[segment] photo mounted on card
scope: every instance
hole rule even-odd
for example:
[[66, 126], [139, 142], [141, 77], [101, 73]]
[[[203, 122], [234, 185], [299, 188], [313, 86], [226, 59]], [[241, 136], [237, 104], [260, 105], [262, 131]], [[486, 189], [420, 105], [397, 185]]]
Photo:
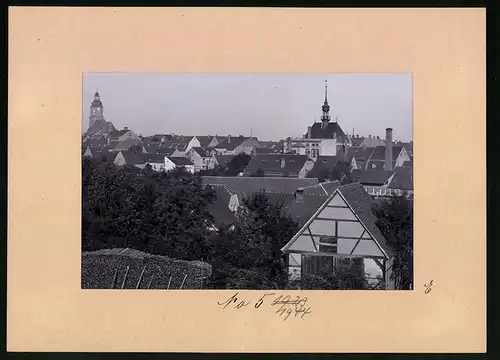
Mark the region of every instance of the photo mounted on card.
[[13, 8], [9, 15], [9, 122], [8, 351], [173, 352], [485, 352], [485, 50], [484, 11], [480, 9], [429, 9], [129, 8]]
[[83, 73], [82, 192], [82, 289], [167, 289], [332, 290], [410, 290], [413, 282], [413, 190], [412, 77], [410, 73], [380, 74], [281, 74], [240, 73], [236, 74], [96, 73]]

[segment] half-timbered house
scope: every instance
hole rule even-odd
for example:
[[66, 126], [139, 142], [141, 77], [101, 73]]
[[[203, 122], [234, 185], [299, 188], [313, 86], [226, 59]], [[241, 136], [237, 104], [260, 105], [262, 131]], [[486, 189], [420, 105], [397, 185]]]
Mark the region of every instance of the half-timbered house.
[[394, 285], [390, 278], [390, 271], [393, 258], [393, 252], [383, 235], [375, 223], [377, 218], [373, 211], [374, 202], [360, 183], [352, 183], [336, 189], [294, 236], [282, 249], [286, 258], [290, 280], [300, 279], [302, 274], [318, 275], [326, 267], [334, 271], [346, 266], [351, 272], [360, 272], [369, 281], [376, 284], [380, 289], [393, 289]]

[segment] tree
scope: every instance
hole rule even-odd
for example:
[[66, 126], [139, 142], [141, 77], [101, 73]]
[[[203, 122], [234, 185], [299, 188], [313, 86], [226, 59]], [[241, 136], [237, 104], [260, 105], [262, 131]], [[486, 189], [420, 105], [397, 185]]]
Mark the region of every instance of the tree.
[[371, 288], [363, 275], [352, 272], [345, 268], [340, 268], [333, 271], [328, 268], [324, 268], [319, 274], [315, 275], [307, 274], [303, 274], [300, 280], [294, 285], [303, 290], [366, 290]]
[[333, 181], [343, 181], [343, 179], [349, 175], [351, 171], [351, 167], [349, 162], [345, 161], [338, 161], [333, 167], [329, 167], [318, 165], [313, 167], [306, 175], [306, 177], [311, 178], [318, 178], [318, 182]]
[[265, 193], [257, 193], [247, 199], [243, 199], [243, 205], [237, 210], [237, 220], [234, 231], [221, 232], [213, 245], [213, 256], [212, 260], [213, 272], [210, 286], [216, 288], [269, 289], [284, 288], [287, 282], [287, 275], [282, 256], [281, 249], [298, 230], [298, 225], [288, 216], [283, 214], [283, 203], [270, 203]]
[[227, 176], [236, 176], [240, 173], [244, 171], [249, 162], [251, 158], [251, 156], [245, 153], [240, 153], [232, 158], [230, 162], [228, 163], [227, 168]]
[[379, 207], [374, 210], [378, 218], [377, 225], [395, 253], [395, 258], [392, 267], [391, 279], [395, 281], [396, 289], [411, 289], [413, 282], [413, 201], [407, 199], [403, 196], [399, 196], [386, 201]]
[[210, 169], [205, 169], [198, 171], [198, 175], [203, 176], [227, 176], [227, 168], [220, 165], [216, 165], [214, 168]]
[[251, 156], [245, 153], [240, 153], [232, 158], [227, 164], [226, 166], [217, 165], [212, 169], [205, 169], [198, 172], [200, 176], [229, 176], [233, 177], [244, 171], [250, 160]]
[[158, 173], [147, 168], [142, 170], [135, 167], [117, 167], [113, 164], [100, 163], [84, 159], [82, 173], [83, 177], [82, 182], [82, 250], [94, 250], [102, 248], [127, 247], [156, 254], [164, 255], [187, 260], [197, 260], [207, 254], [207, 240], [210, 234], [207, 225], [211, 220], [211, 216], [208, 212], [208, 204], [216, 199], [213, 189], [203, 187], [200, 178], [181, 168], [168, 172]]
[[351, 171], [351, 169], [350, 162], [346, 161], [338, 161], [335, 165], [331, 171], [329, 175], [329, 179], [335, 181], [335, 180], [340, 181], [342, 181]]
[[316, 167], [316, 166], [307, 172], [306, 177], [309, 178], [317, 178], [319, 182], [323, 182], [327, 180], [331, 171], [324, 167]]

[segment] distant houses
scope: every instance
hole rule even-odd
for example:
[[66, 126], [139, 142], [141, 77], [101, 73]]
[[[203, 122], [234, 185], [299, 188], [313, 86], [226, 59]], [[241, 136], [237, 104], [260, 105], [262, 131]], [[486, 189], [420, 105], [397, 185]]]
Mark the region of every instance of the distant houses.
[[280, 177], [284, 177], [305, 178], [309, 170], [311, 170], [315, 162], [305, 155], [285, 154], [266, 154], [264, 155], [254, 155], [243, 172], [243, 176], [257, 176]]
[[188, 172], [193, 173], [195, 172], [194, 165], [190, 160], [184, 157], [177, 157], [171, 156], [173, 157], [165, 157], [165, 170], [167, 171], [172, 170], [176, 168], [183, 168], [187, 170]]
[[255, 148], [259, 148], [260, 144], [257, 138], [253, 137], [246, 137], [241, 135], [236, 137], [228, 136], [213, 147], [214, 152], [218, 154], [225, 155], [237, 155], [241, 153], [252, 154]]

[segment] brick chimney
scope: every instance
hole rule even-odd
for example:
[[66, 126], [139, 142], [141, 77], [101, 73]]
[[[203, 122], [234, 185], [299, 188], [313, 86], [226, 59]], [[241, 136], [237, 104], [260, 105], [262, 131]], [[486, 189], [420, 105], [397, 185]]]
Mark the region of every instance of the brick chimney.
[[312, 127], [310, 126], [308, 126], [307, 138], [310, 139], [311, 139], [311, 131]]
[[385, 155], [385, 160], [384, 169], [387, 170], [391, 171], [392, 169], [392, 148], [393, 144], [392, 137], [392, 133], [393, 129], [391, 128], [387, 128], [386, 131]]

